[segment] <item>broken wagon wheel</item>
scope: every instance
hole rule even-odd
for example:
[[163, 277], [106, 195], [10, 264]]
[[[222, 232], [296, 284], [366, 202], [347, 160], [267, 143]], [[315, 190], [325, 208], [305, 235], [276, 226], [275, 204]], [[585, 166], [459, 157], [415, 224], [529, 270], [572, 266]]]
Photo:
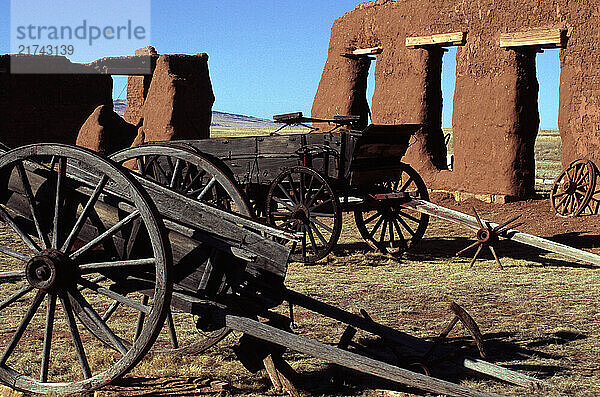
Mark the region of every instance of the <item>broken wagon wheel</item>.
[[[435, 350], [448, 336], [458, 321], [460, 321], [473, 339], [473, 343], [477, 348], [481, 358], [486, 358], [487, 354], [484, 347], [483, 337], [477, 324], [469, 313], [456, 303], [452, 301], [450, 304], [449, 308], [454, 314], [454, 316], [450, 323], [444, 328], [431, 347], [424, 355], [421, 360], [426, 363]], [[437, 361], [442, 361], [438, 359]]]
[[306, 263], [313, 263], [326, 256], [332, 249], [339, 237], [341, 229], [341, 211], [338, 198], [325, 178], [315, 170], [301, 166], [297, 166], [286, 170], [280, 173], [271, 184], [267, 196], [266, 214], [269, 223], [276, 226], [303, 233], [301, 244], [292, 243], [292, 252], [290, 259]]
[[[384, 253], [393, 254], [400, 254], [416, 244], [423, 237], [429, 221], [429, 216], [420, 212], [406, 208], [392, 201], [382, 201], [378, 209], [368, 210], [359, 209], [354, 211], [355, 222], [361, 235], [370, 246]], [[419, 174], [411, 167], [404, 163], [400, 163], [398, 177], [393, 180], [375, 185], [372, 189], [378, 193], [409, 193], [411, 198], [429, 200], [427, 188]]]
[[579, 159], [574, 161], [565, 169], [561, 173], [555, 180], [550, 193], [550, 202], [557, 215], [564, 217], [577, 216], [581, 214], [588, 205], [595, 191], [597, 173], [595, 165], [591, 160]]
[[[64, 394], [88, 392], [111, 382], [132, 368], [148, 351], [161, 329], [170, 304], [172, 286], [170, 249], [152, 201], [129, 175], [98, 155], [80, 148], [57, 144], [38, 144], [15, 149], [0, 157], [0, 179], [6, 183], [4, 190], [11, 193], [0, 206], [0, 217], [15, 236], [4, 235], [0, 244], [0, 315], [3, 321], [15, 324], [15, 328], [3, 326], [0, 332], [0, 380], [16, 389], [41, 394]], [[152, 297], [143, 305], [118, 293], [112, 287], [131, 278], [139, 293]], [[115, 299], [128, 309], [121, 314], [120, 322], [111, 324], [103, 319], [102, 315]], [[146, 315], [139, 334], [135, 336], [130, 324], [141, 311]], [[143, 250], [126, 250], [135, 241], [143, 241]], [[131, 232], [133, 223], [138, 225], [134, 238]], [[72, 364], [79, 372], [66, 370]], [[64, 215], [75, 212], [75, 218]]]
[[[156, 143], [143, 145], [123, 150], [112, 155], [111, 159], [124, 165], [130, 164], [139, 174], [172, 190], [205, 203], [213, 205], [219, 208], [245, 215], [250, 217], [250, 210], [247, 202], [232, 178], [209, 158], [190, 147], [182, 146], [165, 143]], [[226, 337], [230, 331], [226, 328], [221, 328], [213, 331], [200, 334], [194, 329], [190, 329], [194, 322], [191, 314], [172, 308], [168, 315], [165, 325], [164, 336], [155, 343], [154, 352], [170, 353], [199, 354], [203, 352]], [[209, 260], [215, 261], [221, 257], [214, 251]], [[167, 348], [166, 341], [170, 342]]]
[[475, 208], [476, 207], [472, 207], [476, 219], [479, 226], [479, 228], [476, 232], [476, 241], [465, 248], [456, 253], [457, 256], [473, 248], [477, 248], [474, 255], [469, 264], [470, 267], [472, 267], [483, 248], [488, 247], [500, 269], [504, 269], [496, 252], [495, 245], [498, 243], [500, 235], [510, 229], [514, 224], [514, 222], [522, 215], [518, 215], [501, 224], [494, 227], [488, 222], [484, 225]]

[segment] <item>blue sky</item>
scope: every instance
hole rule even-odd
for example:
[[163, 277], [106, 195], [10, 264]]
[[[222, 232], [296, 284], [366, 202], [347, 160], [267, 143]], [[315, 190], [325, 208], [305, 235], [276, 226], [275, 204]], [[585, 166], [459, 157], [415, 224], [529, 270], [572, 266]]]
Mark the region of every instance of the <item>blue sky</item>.
[[[151, 41], [160, 53], [208, 53], [211, 78], [216, 98], [214, 110], [271, 118], [273, 114], [300, 111], [309, 114], [326, 58], [331, 26], [334, 20], [355, 7], [359, 0], [245, 0], [180, 0], [176, 1], [154, 0], [151, 4]], [[559, 64], [557, 51], [547, 51], [537, 56], [538, 76], [540, 83], [540, 108], [541, 128], [557, 128]], [[443, 78], [444, 104], [451, 104], [455, 70], [455, 51], [450, 51], [444, 56]], [[0, 53], [9, 53], [10, 0], [0, 0]], [[444, 106], [443, 127], [451, 126], [451, 106]], [[125, 78], [116, 80], [114, 95], [124, 97], [123, 86]]]

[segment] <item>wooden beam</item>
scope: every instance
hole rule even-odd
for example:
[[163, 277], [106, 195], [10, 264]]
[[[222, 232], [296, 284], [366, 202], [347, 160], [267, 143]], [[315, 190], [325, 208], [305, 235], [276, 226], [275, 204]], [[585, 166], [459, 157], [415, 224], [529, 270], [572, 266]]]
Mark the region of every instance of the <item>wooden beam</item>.
[[442, 46], [447, 45], [447, 46], [454, 45], [464, 45], [466, 41], [466, 32], [451, 32], [453, 33], [448, 33], [431, 35], [427, 36], [409, 37], [406, 38], [406, 46], [414, 48], [425, 46], [436, 45]]
[[500, 35], [500, 47], [505, 48], [524, 46], [540, 46], [548, 48], [559, 47], [563, 47], [565, 43], [565, 29], [555, 28], [550, 29], [534, 29], [511, 33], [504, 33]]
[[225, 325], [230, 328], [278, 345], [319, 358], [331, 363], [336, 364], [384, 379], [389, 380], [430, 392], [452, 396], [486, 397], [499, 396], [498, 394], [484, 392], [414, 372], [379, 361], [315, 341], [302, 336], [290, 333], [245, 317], [226, 314], [225, 319]]
[[354, 55], [374, 55], [379, 54], [383, 52], [383, 48], [379, 46], [377, 47], [368, 48], [360, 49], [356, 49], [351, 53]]
[[[501, 236], [513, 241], [547, 251], [556, 253], [572, 260], [577, 260], [596, 265], [600, 265], [600, 256], [589, 252], [578, 249], [543, 238], [518, 231], [513, 229], [509, 229], [502, 233]], [[411, 208], [420, 212], [452, 222], [468, 226], [478, 231], [480, 227], [475, 217], [453, 210], [422, 200], [415, 199], [403, 204], [404, 207]], [[488, 225], [492, 228], [499, 226], [495, 223], [482, 220], [484, 225]]]

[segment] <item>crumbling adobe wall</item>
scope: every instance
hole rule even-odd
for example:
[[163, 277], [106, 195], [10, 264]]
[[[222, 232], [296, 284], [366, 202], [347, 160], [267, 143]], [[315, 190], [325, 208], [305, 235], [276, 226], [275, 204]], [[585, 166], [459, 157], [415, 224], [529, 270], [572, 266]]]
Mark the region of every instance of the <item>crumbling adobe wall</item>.
[[[104, 75], [63, 74], [10, 74], [10, 55], [0, 55], [0, 142], [12, 147], [41, 142], [56, 142], [74, 144], [80, 127], [97, 106], [105, 104], [112, 106], [112, 77]], [[49, 62], [46, 58], [43, 62]]]
[[[499, 45], [499, 34], [538, 28], [568, 28], [570, 35], [567, 45], [561, 52], [561, 76], [559, 126], [563, 140], [563, 163], [583, 155], [600, 157], [600, 99], [599, 54], [597, 41], [599, 10], [590, 4], [563, 0], [543, 2], [532, 0], [462, 2], [453, 0], [407, 0], [400, 2], [379, 0], [360, 5], [334, 22], [327, 59], [312, 110], [313, 117], [329, 117], [348, 110], [347, 99], [353, 96], [352, 87], [345, 82], [355, 79], [341, 54], [360, 48], [383, 46], [383, 53], [377, 56], [375, 72], [375, 91], [371, 108], [373, 122], [383, 124], [406, 123], [420, 123], [424, 125], [415, 142], [409, 149], [406, 160], [418, 170], [431, 188], [524, 197], [532, 193], [534, 182], [533, 148], [539, 124], [534, 48], [502, 49]], [[466, 46], [459, 47], [457, 53], [457, 76], [453, 108], [454, 147], [455, 159], [453, 171], [444, 170], [445, 149], [440, 128], [439, 47], [411, 49], [405, 46], [406, 37], [455, 32], [467, 31]]]
[[151, 72], [149, 75], [137, 76], [128, 76], [127, 97], [127, 104], [124, 115], [124, 120], [131, 124], [138, 125], [142, 119], [142, 108], [148, 92], [152, 78], [152, 73], [154, 72], [156, 61], [158, 54], [155, 48], [150, 46], [135, 50], [135, 55], [140, 56], [147, 55], [152, 57], [151, 66]]
[[208, 55], [203, 54], [195, 55], [160, 55], [156, 61], [156, 65], [141, 112], [143, 123], [141, 128], [145, 142], [154, 141], [165, 141], [179, 139], [201, 139], [210, 137], [210, 125], [212, 117], [212, 106], [215, 100], [209, 75], [208, 64]]

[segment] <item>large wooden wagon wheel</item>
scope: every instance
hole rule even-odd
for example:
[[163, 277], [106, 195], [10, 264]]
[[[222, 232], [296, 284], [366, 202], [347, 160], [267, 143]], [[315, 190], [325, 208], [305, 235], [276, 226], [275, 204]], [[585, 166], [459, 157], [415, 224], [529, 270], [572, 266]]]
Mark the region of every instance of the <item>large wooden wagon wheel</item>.
[[[428, 224], [429, 216], [416, 211], [405, 208], [395, 200], [384, 200], [377, 203], [376, 208], [354, 210], [355, 221], [360, 234], [371, 247], [384, 253], [393, 254], [399, 254], [405, 251], [420, 241], [424, 234]], [[427, 200], [429, 199], [426, 186], [419, 174], [411, 167], [403, 162], [399, 164], [399, 175], [391, 181], [380, 183], [372, 187], [373, 193], [397, 193], [402, 192], [409, 193], [410, 197]]]
[[[0, 208], [0, 218], [4, 222], [0, 245], [0, 380], [11, 387], [29, 392], [62, 394], [85, 392], [99, 388], [125, 373], [144, 357], [162, 328], [169, 307], [172, 287], [170, 250], [159, 219], [151, 202], [131, 177], [100, 156], [83, 149], [57, 144], [42, 144], [18, 148], [0, 156], [0, 180], [3, 186]], [[108, 314], [114, 301], [127, 309], [110, 323]], [[142, 312], [145, 318], [137, 328], [132, 326]], [[141, 305], [135, 294], [147, 297]]]
[[339, 237], [341, 229], [341, 211], [339, 201], [328, 182], [317, 172], [307, 167], [299, 166], [281, 172], [271, 184], [267, 197], [266, 213], [268, 221], [273, 225], [295, 231], [302, 232], [303, 236], [300, 244], [292, 243], [292, 249], [291, 260], [312, 263], [326, 256], [332, 249]]
[[[250, 211], [246, 200], [229, 175], [208, 158], [192, 148], [164, 143], [156, 143], [129, 148], [111, 155], [112, 160], [130, 167], [144, 177], [169, 188], [174, 191], [226, 210], [249, 216]], [[201, 333], [196, 329], [192, 314], [171, 308], [168, 315], [163, 334], [154, 345], [153, 352], [188, 354], [200, 354], [227, 336], [230, 330], [226, 328]], [[224, 257], [214, 250], [209, 259], [214, 263]]]
[[579, 159], [572, 162], [555, 180], [551, 190], [550, 197], [551, 204], [557, 215], [564, 217], [577, 216], [581, 214], [589, 205], [595, 191], [597, 172], [595, 165], [591, 160]]

